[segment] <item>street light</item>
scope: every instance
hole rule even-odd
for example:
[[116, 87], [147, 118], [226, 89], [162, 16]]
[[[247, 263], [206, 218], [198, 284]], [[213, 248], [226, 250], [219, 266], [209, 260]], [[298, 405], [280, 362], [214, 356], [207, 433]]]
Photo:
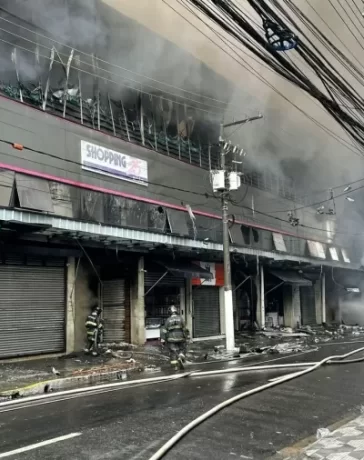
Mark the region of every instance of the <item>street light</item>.
[[[231, 150], [231, 141], [225, 143], [224, 136], [224, 129], [228, 127], [240, 125], [263, 118], [263, 115], [259, 114], [260, 115], [229, 123], [220, 125], [220, 134], [219, 141], [221, 149], [221, 171], [223, 175], [223, 182], [219, 190], [221, 193], [222, 213], [223, 233], [223, 246], [224, 268], [224, 298], [225, 320], [226, 346], [227, 350], [232, 351], [235, 347], [235, 334], [234, 327], [233, 304], [231, 273], [230, 250], [229, 224], [228, 211], [228, 194], [231, 189], [226, 169], [226, 156]], [[234, 145], [233, 150], [237, 150]]]

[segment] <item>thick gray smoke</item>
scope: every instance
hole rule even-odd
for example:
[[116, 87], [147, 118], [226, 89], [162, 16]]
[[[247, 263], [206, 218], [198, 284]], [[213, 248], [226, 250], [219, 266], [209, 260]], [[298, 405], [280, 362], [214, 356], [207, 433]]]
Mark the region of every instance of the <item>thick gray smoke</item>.
[[[208, 96], [217, 100], [232, 101], [225, 114], [225, 120], [230, 121], [245, 112], [247, 116], [261, 112], [265, 116], [263, 120], [245, 126], [233, 133], [233, 128], [225, 133], [248, 152], [247, 162], [259, 171], [267, 171], [287, 179], [287, 183], [292, 182], [298, 195], [310, 195], [316, 190], [322, 190], [359, 178], [363, 160], [356, 157], [314, 125], [276, 94], [264, 92], [261, 96], [262, 85], [257, 83], [255, 91], [233, 88], [232, 84], [180, 48], [109, 7], [99, 0], [0, 0], [1, 16], [54, 38], [53, 42], [2, 21], [1, 27], [20, 36], [16, 37], [2, 31], [1, 38], [10, 41], [19, 47], [18, 69], [22, 80], [35, 81], [39, 76], [39, 71], [34, 64], [36, 45], [30, 42], [38, 42], [41, 55], [50, 56], [49, 48], [55, 45], [66, 63], [70, 50], [59, 43], [78, 48], [87, 54], [80, 57], [85, 63], [82, 69], [92, 74], [94, 70], [90, 54], [94, 53], [106, 62], [98, 62], [99, 67], [98, 74], [105, 78], [100, 84], [103, 94], [109, 93], [114, 100], [124, 99], [124, 92], [127, 87], [153, 93], [157, 91], [151, 87], [167, 90], [159, 82], [167, 82], [177, 88], [169, 88], [172, 93], [177, 93], [179, 88]], [[363, 216], [358, 212], [351, 212], [350, 206], [343, 198], [337, 201], [338, 229], [349, 232], [364, 227]], [[0, 63], [3, 81], [15, 81], [14, 64], [10, 58], [13, 47], [1, 43]], [[93, 76], [82, 73], [82, 83], [85, 97], [92, 97], [94, 89]], [[64, 76], [63, 69], [58, 64], [52, 77], [52, 88], [61, 87]], [[200, 107], [218, 112], [222, 115], [223, 111], [210, 105], [221, 107], [220, 103], [207, 100], [208, 105]], [[313, 226], [322, 224], [322, 218], [305, 219], [305, 214], [298, 216]], [[43, 85], [49, 63], [48, 59], [41, 59]], [[70, 82], [77, 82], [78, 74], [72, 69]], [[195, 101], [199, 96], [178, 92]], [[185, 42], [194, 38], [186, 34], [180, 38]], [[147, 81], [141, 75], [146, 75], [158, 81]], [[242, 81], [248, 75], [241, 69]], [[273, 198], [269, 209], [276, 208]], [[199, 105], [192, 101], [185, 100], [186, 104]], [[20, 47], [25, 47], [32, 52], [21, 51]], [[300, 106], [301, 100], [298, 94], [296, 103]], [[219, 114], [213, 117], [214, 121], [220, 118]], [[312, 201], [316, 201], [316, 196], [312, 194]], [[128, 69], [138, 74], [122, 70]]]

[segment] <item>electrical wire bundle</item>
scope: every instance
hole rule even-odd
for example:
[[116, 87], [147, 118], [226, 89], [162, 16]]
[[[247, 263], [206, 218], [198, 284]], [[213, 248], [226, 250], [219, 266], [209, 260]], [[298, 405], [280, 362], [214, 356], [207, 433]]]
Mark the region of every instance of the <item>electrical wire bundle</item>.
[[[249, 4], [260, 17], [262, 22], [260, 26], [235, 0], [186, 0], [190, 3], [277, 73], [297, 86], [319, 102], [349, 135], [362, 151], [364, 144], [364, 102], [359, 90], [364, 83], [364, 68], [352, 53], [340, 50], [303, 11], [290, 0], [248, 0]], [[351, 16], [344, 8], [340, 0], [338, 2], [360, 34], [360, 29], [352, 19], [355, 12], [349, 0], [345, 0], [351, 11]], [[270, 40], [273, 34], [280, 36], [280, 45], [285, 40], [291, 41], [285, 50], [291, 50], [286, 53], [283, 48]], [[360, 46], [364, 49], [351, 27], [345, 22], [347, 27]], [[297, 56], [304, 65], [299, 65], [290, 58], [293, 54]], [[312, 79], [307, 76], [307, 66], [313, 73]], [[359, 7], [353, 0], [353, 4], [361, 15]], [[334, 3], [330, 0], [331, 7], [335, 8]], [[345, 43], [339, 40], [347, 50]]]

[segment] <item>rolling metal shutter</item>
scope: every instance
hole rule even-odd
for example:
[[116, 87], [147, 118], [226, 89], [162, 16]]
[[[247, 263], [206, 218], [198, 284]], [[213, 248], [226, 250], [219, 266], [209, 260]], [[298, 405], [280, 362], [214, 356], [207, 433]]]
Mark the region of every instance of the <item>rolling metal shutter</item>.
[[103, 308], [104, 330], [104, 342], [111, 343], [130, 342], [130, 295], [128, 283], [125, 280], [118, 279], [114, 280], [103, 281]]
[[61, 352], [65, 351], [65, 267], [63, 259], [46, 261], [46, 266], [42, 265], [42, 260], [28, 260], [33, 265], [24, 265], [24, 261], [17, 256], [6, 258], [6, 264], [0, 264], [0, 358]]
[[196, 338], [200, 338], [219, 335], [220, 333], [220, 313], [219, 292], [219, 288], [215, 287], [202, 287], [194, 287], [193, 290], [193, 335]]
[[302, 325], [316, 325], [316, 311], [315, 298], [315, 294], [314, 285], [309, 287], [301, 287], [300, 290], [301, 305]]
[[176, 276], [170, 273], [168, 273], [161, 279], [165, 272], [147, 272], [145, 275], [145, 279], [144, 283], [146, 287], [150, 287], [154, 285], [159, 280], [160, 280], [156, 286], [177, 286], [181, 287], [185, 286], [185, 278], [182, 276]]

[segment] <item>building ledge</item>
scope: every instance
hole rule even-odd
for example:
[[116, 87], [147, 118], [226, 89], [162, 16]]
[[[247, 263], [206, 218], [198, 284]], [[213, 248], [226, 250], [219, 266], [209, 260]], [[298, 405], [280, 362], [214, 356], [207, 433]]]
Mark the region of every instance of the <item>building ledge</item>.
[[[0, 222], [28, 226], [34, 226], [39, 234], [53, 236], [61, 236], [76, 239], [81, 238], [107, 245], [119, 244], [127, 247], [131, 243], [139, 243], [147, 249], [161, 246], [173, 248], [181, 248], [222, 253], [224, 245], [207, 241], [196, 240], [167, 234], [86, 222], [34, 212], [19, 210], [12, 210], [1, 208], [0, 213]], [[318, 266], [322, 265], [357, 270], [359, 266], [326, 260], [312, 258], [250, 248], [233, 246], [230, 247], [232, 253], [269, 259], [275, 261], [290, 261]]]

